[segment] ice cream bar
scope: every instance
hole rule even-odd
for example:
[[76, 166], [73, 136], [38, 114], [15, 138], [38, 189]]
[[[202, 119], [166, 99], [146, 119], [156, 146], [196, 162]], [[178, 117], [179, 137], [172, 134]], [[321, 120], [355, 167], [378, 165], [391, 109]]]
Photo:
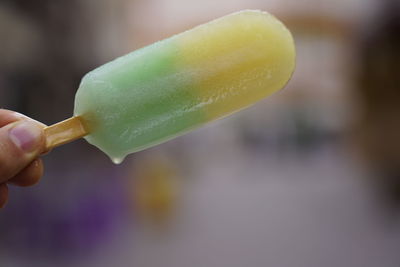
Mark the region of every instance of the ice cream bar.
[[84, 127], [87, 141], [102, 150], [116, 163], [121, 162], [126, 155], [166, 141], [219, 118], [226, 116], [246, 107], [282, 88], [290, 78], [295, 66], [295, 50], [292, 36], [285, 26], [273, 16], [265, 12], [246, 10], [222, 17], [148, 46], [116, 59], [90, 72], [83, 78], [76, 95], [74, 115]]

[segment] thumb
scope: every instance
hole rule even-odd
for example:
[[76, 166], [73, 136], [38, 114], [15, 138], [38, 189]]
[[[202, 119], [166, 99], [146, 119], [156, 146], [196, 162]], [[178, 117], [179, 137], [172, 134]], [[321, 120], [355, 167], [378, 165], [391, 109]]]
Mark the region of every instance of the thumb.
[[20, 120], [0, 128], [0, 183], [8, 180], [18, 173], [37, 157], [44, 149], [45, 142], [43, 134], [43, 126], [38, 123], [31, 120]]

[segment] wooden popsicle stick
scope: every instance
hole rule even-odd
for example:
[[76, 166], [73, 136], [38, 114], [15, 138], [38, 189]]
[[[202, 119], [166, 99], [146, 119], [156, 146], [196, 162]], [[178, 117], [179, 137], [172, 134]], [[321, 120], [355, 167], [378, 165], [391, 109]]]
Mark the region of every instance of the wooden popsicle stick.
[[88, 131], [86, 130], [80, 117], [76, 116], [44, 128], [44, 132], [46, 139], [46, 148], [45, 153], [58, 146], [71, 142], [84, 136], [88, 134]]

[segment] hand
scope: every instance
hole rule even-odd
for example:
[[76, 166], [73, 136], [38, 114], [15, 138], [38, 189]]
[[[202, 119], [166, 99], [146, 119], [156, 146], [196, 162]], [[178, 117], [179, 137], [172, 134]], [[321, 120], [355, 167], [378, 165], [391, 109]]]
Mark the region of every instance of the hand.
[[36, 184], [43, 174], [43, 163], [38, 157], [45, 149], [45, 139], [43, 133], [44, 125], [21, 114], [12, 111], [0, 109], [0, 209], [6, 204], [8, 196], [8, 184], [12, 184], [20, 186], [30, 186]]

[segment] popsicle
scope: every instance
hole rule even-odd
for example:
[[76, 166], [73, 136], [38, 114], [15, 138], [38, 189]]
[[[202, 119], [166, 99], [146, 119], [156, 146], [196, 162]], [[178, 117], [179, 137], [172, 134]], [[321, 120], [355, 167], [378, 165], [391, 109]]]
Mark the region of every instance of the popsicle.
[[225, 16], [135, 51], [105, 64], [85, 75], [76, 94], [75, 102], [74, 117], [47, 129], [49, 148], [84, 136], [86, 140], [104, 152], [116, 163], [120, 163], [126, 155], [158, 144], [171, 139], [219, 118], [226, 116], [251, 105], [285, 86], [291, 76], [295, 66], [295, 49], [293, 39], [288, 29], [273, 16], [265, 12], [252, 10], [246, 10]]

